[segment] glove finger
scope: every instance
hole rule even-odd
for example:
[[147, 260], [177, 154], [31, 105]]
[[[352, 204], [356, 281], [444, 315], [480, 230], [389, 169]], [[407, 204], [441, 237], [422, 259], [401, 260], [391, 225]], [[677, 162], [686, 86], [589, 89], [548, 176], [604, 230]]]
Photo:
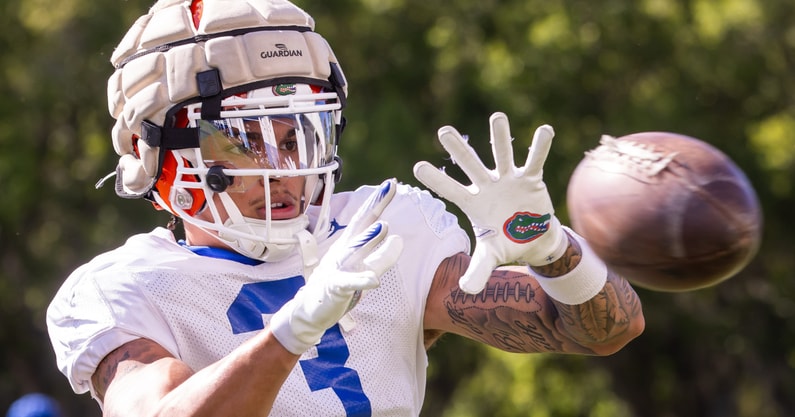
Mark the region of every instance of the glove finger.
[[512, 137], [510, 132], [510, 128], [507, 116], [503, 113], [498, 112], [493, 114], [490, 118], [490, 133], [492, 150], [494, 157], [496, 170], [501, 177], [513, 174], [514, 166], [515, 168], [512, 144]]
[[527, 161], [525, 165], [524, 170], [526, 176], [532, 176], [541, 175], [543, 167], [550, 150], [552, 140], [554, 136], [554, 131], [552, 127], [548, 125], [542, 125], [536, 129], [530, 149]]
[[382, 242], [384, 243], [364, 259], [363, 263], [379, 277], [392, 267], [398, 261], [403, 249], [403, 241], [401, 237], [397, 235], [390, 235]]
[[353, 292], [377, 288], [380, 284], [379, 276], [373, 270], [363, 270], [354, 272], [350, 271], [340, 271], [334, 275], [334, 283], [329, 285], [331, 292], [343, 297], [347, 296], [351, 296]]
[[493, 271], [498, 265], [497, 259], [487, 250], [476, 247], [469, 265], [466, 271], [459, 280], [459, 287], [465, 292], [471, 294], [478, 294], [484, 289]]
[[337, 260], [337, 264], [340, 270], [355, 271], [362, 270], [362, 262], [388, 234], [388, 227], [386, 223], [382, 221], [378, 221], [354, 237], [347, 240], [346, 246]]
[[438, 136], [441, 144], [448, 152], [453, 160], [462, 170], [474, 185], [490, 182], [491, 178], [489, 171], [482, 162], [475, 151], [460, 134], [457, 130], [449, 126], [445, 126], [438, 130]]
[[380, 184], [380, 186], [372, 193], [361, 207], [357, 211], [352, 218], [345, 230], [346, 236], [352, 236], [361, 233], [373, 224], [380, 216], [386, 207], [392, 200], [396, 191], [396, 183], [395, 179], [388, 179]]
[[380, 276], [387, 272], [397, 261], [402, 251], [403, 243], [401, 236], [393, 235], [386, 238], [380, 246], [366, 257], [363, 261], [365, 268], [358, 272], [341, 271], [339, 276], [335, 277], [336, 288], [341, 291], [358, 291], [376, 288], [380, 285]]
[[414, 175], [420, 182], [443, 198], [461, 207], [463, 203], [472, 195], [464, 186], [441, 170], [426, 161], [420, 161], [414, 165]]

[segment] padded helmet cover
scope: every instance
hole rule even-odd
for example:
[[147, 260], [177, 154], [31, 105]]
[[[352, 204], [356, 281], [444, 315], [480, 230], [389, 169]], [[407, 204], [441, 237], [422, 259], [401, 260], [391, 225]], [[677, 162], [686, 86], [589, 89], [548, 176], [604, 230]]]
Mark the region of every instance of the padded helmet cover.
[[[120, 157], [117, 173], [117, 194], [126, 197], [142, 197], [151, 192], [159, 176], [163, 161], [163, 149], [175, 149], [165, 141], [140, 140], [143, 131], [152, 127], [173, 128], [174, 110], [212, 95], [220, 97], [267, 84], [273, 85], [283, 82], [300, 82], [327, 87], [337, 91], [343, 103], [347, 94], [346, 83], [333, 52], [324, 38], [314, 32], [314, 19], [300, 8], [285, 0], [203, 0], [201, 18], [195, 23], [190, 0], [161, 0], [134, 23], [112, 54], [111, 61], [116, 69], [108, 82], [108, 108], [116, 122], [112, 129], [114, 149]], [[207, 74], [216, 74], [208, 81]]]

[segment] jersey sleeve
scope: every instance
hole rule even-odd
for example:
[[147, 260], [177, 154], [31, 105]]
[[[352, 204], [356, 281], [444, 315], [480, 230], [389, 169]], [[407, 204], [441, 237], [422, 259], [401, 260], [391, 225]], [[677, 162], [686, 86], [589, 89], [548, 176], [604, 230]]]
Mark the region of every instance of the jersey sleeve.
[[136, 271], [134, 266], [116, 262], [120, 249], [99, 256], [70, 275], [56, 294], [47, 310], [47, 326], [59, 369], [67, 377], [75, 393], [84, 393], [92, 389], [91, 378], [101, 360], [115, 349], [128, 342], [145, 336], [158, 343], [176, 356], [176, 345], [165, 321], [136, 284]]

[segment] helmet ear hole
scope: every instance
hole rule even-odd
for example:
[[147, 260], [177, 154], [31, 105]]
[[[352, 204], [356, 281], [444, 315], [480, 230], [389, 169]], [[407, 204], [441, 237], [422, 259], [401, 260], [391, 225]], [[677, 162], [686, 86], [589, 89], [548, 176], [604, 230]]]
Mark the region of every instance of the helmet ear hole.
[[[198, 188], [194, 189], [184, 188], [177, 190], [173, 188], [177, 173], [177, 162], [174, 151], [167, 151], [164, 156], [164, 159], [160, 175], [155, 185], [153, 192], [157, 192], [161, 198], [167, 205], [166, 209], [172, 214], [177, 215], [171, 204], [177, 203], [182, 210], [189, 215], [193, 216], [203, 208], [206, 201], [203, 191]], [[182, 175], [182, 181], [197, 182], [201, 181], [195, 176]], [[183, 165], [191, 166], [189, 161], [180, 157], [183, 161]], [[171, 196], [174, 191], [176, 202], [171, 202]]]

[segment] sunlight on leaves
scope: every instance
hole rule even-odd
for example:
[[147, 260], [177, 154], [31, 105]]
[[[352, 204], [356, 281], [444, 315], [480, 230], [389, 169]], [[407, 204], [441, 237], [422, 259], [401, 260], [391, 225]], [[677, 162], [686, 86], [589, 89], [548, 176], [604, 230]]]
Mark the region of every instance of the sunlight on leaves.
[[601, 37], [601, 32], [598, 26], [594, 23], [586, 23], [580, 26], [578, 33], [580, 42], [584, 47], [589, 47], [594, 45], [598, 43]]
[[461, 56], [456, 49], [450, 46], [456, 37], [456, 23], [454, 19], [449, 17], [442, 17], [436, 21], [436, 23], [428, 32], [426, 36], [428, 44], [440, 51], [436, 61], [437, 68], [442, 72], [446, 72], [455, 68], [461, 61]]
[[742, 387], [736, 400], [740, 411], [739, 415], [746, 416], [771, 416], [776, 415], [776, 411], [773, 400], [770, 396], [770, 391], [764, 389], [754, 381], [750, 380], [743, 380], [738, 382]]
[[644, 0], [641, 5], [641, 6], [647, 15], [668, 20], [674, 20], [678, 21], [681, 16], [683, 15], [682, 6], [680, 2], [673, 0]]
[[769, 171], [770, 184], [775, 193], [779, 195], [785, 195], [791, 192], [792, 185], [791, 174], [795, 160], [795, 139], [792, 134], [795, 130], [795, 115], [791, 112], [777, 114], [761, 121], [749, 129], [750, 143], [762, 160], [761, 165]]
[[391, 11], [405, 6], [404, 0], [362, 0], [362, 5], [369, 10], [376, 13], [383, 13]]
[[569, 19], [567, 14], [560, 12], [551, 13], [545, 18], [531, 26], [528, 33], [528, 41], [532, 44], [539, 47], [548, 47], [552, 46], [565, 47], [572, 45], [575, 41]]
[[483, 63], [482, 80], [485, 85], [490, 88], [500, 88], [511, 81], [512, 78], [520, 73], [523, 67], [522, 61], [508, 48], [504, 42], [494, 42], [486, 46], [485, 59]]
[[34, 32], [41, 33], [53, 33], [62, 29], [65, 24], [75, 16], [77, 9], [78, 0], [25, 0], [20, 6], [19, 19], [25, 27]]
[[759, 5], [756, 1], [740, 0], [723, 0], [719, 1], [707, 0], [699, 0], [694, 3], [693, 12], [696, 23], [696, 29], [703, 39], [712, 42], [719, 42], [724, 36], [726, 32], [735, 28], [745, 28], [759, 25], [762, 21], [762, 15]]
[[764, 166], [770, 170], [782, 170], [792, 167], [795, 156], [795, 138], [793, 138], [793, 132], [795, 132], [795, 116], [791, 113], [781, 113], [763, 120], [750, 129], [749, 135], [751, 143], [756, 150], [764, 158]]
[[[553, 355], [529, 355], [515, 354], [488, 349], [489, 366], [481, 368], [455, 395], [453, 405], [444, 417], [515, 416], [541, 417], [558, 416], [622, 417], [631, 415], [628, 407], [611, 392], [610, 375], [594, 368], [585, 372], [587, 365], [582, 358], [569, 357], [553, 361]], [[572, 395], [572, 389], [577, 386], [577, 395]]]
[[20, 100], [27, 100], [28, 96], [32, 95], [36, 87], [36, 73], [28, 67], [29, 63], [27, 59], [15, 59], [9, 58], [4, 60], [2, 73], [10, 89], [16, 93]]

